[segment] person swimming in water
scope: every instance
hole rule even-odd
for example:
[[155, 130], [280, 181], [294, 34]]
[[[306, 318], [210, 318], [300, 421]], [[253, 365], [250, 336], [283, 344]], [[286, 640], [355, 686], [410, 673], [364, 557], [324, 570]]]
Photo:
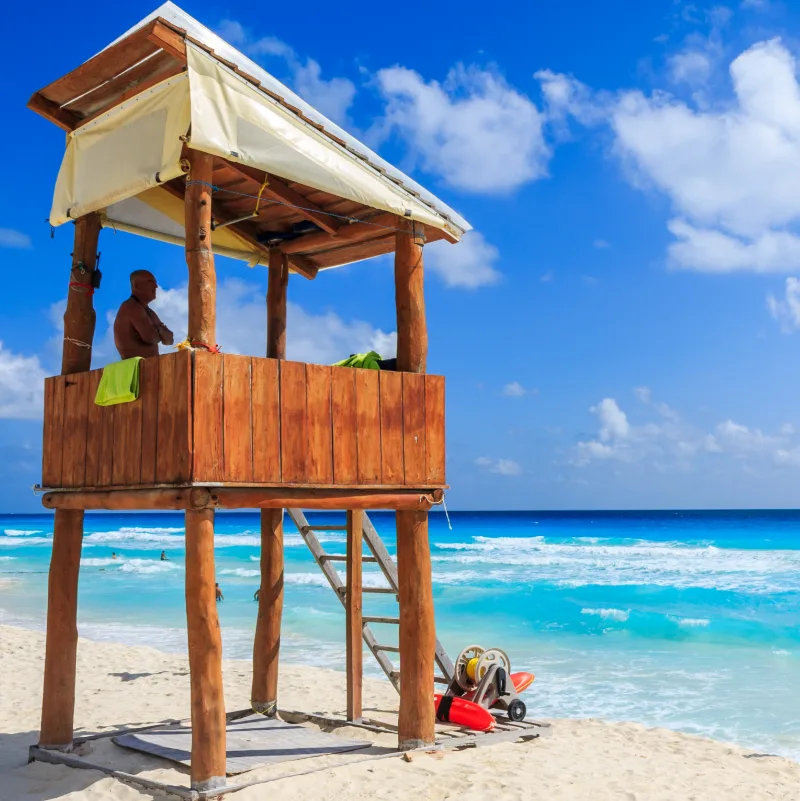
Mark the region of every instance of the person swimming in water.
[[117, 559], [117, 556], [115, 552], [112, 552], [112, 559], [115, 560]]
[[260, 592], [260, 588], [256, 590], [254, 594], [254, 601], [258, 602], [259, 600]]
[[167, 557], [166, 552], [162, 550], [160, 557], [161, 561], [167, 561]]
[[218, 583], [216, 583], [215, 586], [216, 596], [216, 600], [217, 602], [222, 601], [224, 601], [224, 596]]

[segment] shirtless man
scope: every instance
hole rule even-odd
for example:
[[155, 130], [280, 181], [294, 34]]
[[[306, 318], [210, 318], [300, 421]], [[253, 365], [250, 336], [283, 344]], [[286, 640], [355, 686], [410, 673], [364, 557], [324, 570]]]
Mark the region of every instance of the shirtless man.
[[115, 345], [122, 359], [157, 356], [159, 342], [171, 346], [174, 341], [173, 332], [163, 324], [155, 312], [149, 308], [149, 304], [156, 298], [157, 282], [153, 274], [146, 270], [136, 270], [130, 274], [131, 297], [121, 304], [114, 325], [114, 333]]

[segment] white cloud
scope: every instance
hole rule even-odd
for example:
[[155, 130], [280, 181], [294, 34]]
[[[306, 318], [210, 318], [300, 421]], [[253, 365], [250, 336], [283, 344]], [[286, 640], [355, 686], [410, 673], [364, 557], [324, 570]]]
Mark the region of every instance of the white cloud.
[[641, 402], [646, 404], [650, 404], [652, 399], [652, 393], [651, 389], [647, 387], [642, 386], [634, 388], [634, 393]]
[[672, 80], [676, 83], [686, 83], [692, 85], [704, 83], [710, 75], [712, 67], [711, 59], [706, 53], [696, 50], [687, 50], [676, 54], [669, 59], [669, 64]]
[[[352, 353], [374, 350], [386, 359], [396, 355], [396, 332], [383, 332], [366, 322], [357, 320], [346, 321], [333, 312], [318, 314], [309, 313], [296, 303], [288, 302], [287, 307], [287, 357], [293, 360], [324, 364], [329, 364], [347, 357]], [[217, 299], [217, 339], [224, 352], [263, 355], [266, 341], [266, 312], [263, 287], [234, 279], [227, 279], [218, 286]], [[153, 306], [166, 324], [175, 332], [176, 342], [185, 338], [188, 315], [187, 287], [159, 290], [159, 295]]]
[[715, 428], [714, 441], [721, 451], [736, 454], [746, 454], [773, 450], [781, 444], [781, 438], [768, 436], [758, 429], [752, 429], [729, 419], [721, 423]]
[[471, 289], [496, 283], [500, 280], [501, 274], [495, 269], [494, 265], [499, 257], [499, 253], [496, 247], [485, 240], [481, 233], [473, 231], [466, 234], [459, 243], [453, 244], [443, 241], [435, 242], [425, 248], [425, 266], [439, 276], [447, 286]]
[[[622, 91], [614, 97], [600, 93], [592, 94], [571, 78], [564, 78], [573, 87], [562, 107], [578, 121], [607, 122], [615, 135], [615, 148], [632, 183], [640, 188], [654, 187], [668, 196], [675, 212], [668, 226], [675, 239], [669, 250], [670, 261], [676, 267], [715, 272], [743, 271], [786, 272], [800, 268], [800, 237], [794, 232], [800, 220], [800, 93], [794, 57], [778, 38], [756, 44], [739, 55], [730, 65], [733, 100], [707, 106], [700, 95], [691, 103], [665, 92]], [[686, 79], [691, 61], [673, 61], [673, 65]], [[718, 46], [708, 40], [706, 56]], [[700, 60], [694, 59], [694, 75], [698, 74]]]
[[251, 57], [264, 56], [283, 59], [289, 69], [291, 87], [298, 95], [328, 118], [340, 124], [348, 123], [347, 115], [356, 94], [356, 88], [353, 82], [346, 78], [336, 77], [329, 79], [322, 78], [322, 71], [318, 62], [310, 58], [303, 60], [290, 45], [273, 36], [254, 38], [237, 20], [225, 19], [217, 27], [217, 31], [222, 38], [241, 49]]
[[615, 400], [611, 398], [605, 398], [598, 405], [591, 408], [590, 411], [598, 417], [601, 425], [599, 435], [601, 441], [606, 442], [613, 439], [620, 438], [627, 438], [630, 432], [630, 426], [626, 415], [620, 408]]
[[770, 0], [743, 0], [740, 4], [741, 8], [744, 9], [765, 10], [770, 7]]
[[785, 284], [785, 295], [783, 299], [779, 299], [770, 294], [767, 298], [767, 305], [771, 315], [780, 325], [785, 334], [800, 329], [800, 280], [793, 277], [788, 277]]
[[532, 392], [536, 391], [524, 388], [518, 381], [513, 381], [513, 382], [506, 384], [503, 389], [503, 395], [509, 397], [522, 397]]
[[4, 228], [0, 228], [0, 247], [14, 249], [29, 249], [33, 246], [30, 236], [14, 229]]
[[471, 193], [501, 194], [509, 192], [528, 182], [546, 176], [550, 152], [543, 133], [544, 116], [530, 99], [512, 87], [497, 72], [456, 65], [443, 83], [433, 80], [428, 82], [415, 71], [399, 66], [380, 70], [376, 77], [378, 87], [386, 101], [385, 117], [373, 131], [376, 137], [384, 138], [394, 132], [400, 135], [423, 170], [440, 176], [453, 187]]
[[10, 351], [0, 341], [0, 419], [40, 419], [43, 412], [44, 382], [46, 374], [37, 356], [23, 356]]
[[508, 459], [499, 458], [497, 459], [484, 456], [475, 459], [475, 464], [493, 473], [506, 476], [513, 476], [521, 474], [522, 470], [521, 466], [515, 461]]

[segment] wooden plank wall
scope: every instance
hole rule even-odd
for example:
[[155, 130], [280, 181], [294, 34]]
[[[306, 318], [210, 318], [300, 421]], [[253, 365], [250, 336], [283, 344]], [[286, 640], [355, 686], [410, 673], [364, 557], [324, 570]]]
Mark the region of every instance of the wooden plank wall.
[[112, 407], [97, 407], [93, 401], [102, 370], [46, 379], [42, 484], [46, 487], [124, 487], [195, 482], [280, 485], [425, 487], [445, 485], [445, 415], [444, 378], [437, 376], [330, 367], [246, 356], [181, 352], [142, 361], [139, 400]]
[[[195, 403], [194, 426], [195, 456], [193, 482], [208, 482], [334, 486], [440, 486], [445, 484], [445, 456], [444, 381], [442, 377], [323, 366], [254, 357], [195, 353], [194, 391]], [[223, 458], [209, 458], [209, 454], [221, 454]]]
[[93, 403], [102, 370], [46, 379], [42, 485], [46, 487], [121, 487], [188, 482], [191, 478], [192, 455], [191, 404], [191, 356], [187, 351], [143, 360], [140, 365], [140, 395], [136, 402], [101, 408]]

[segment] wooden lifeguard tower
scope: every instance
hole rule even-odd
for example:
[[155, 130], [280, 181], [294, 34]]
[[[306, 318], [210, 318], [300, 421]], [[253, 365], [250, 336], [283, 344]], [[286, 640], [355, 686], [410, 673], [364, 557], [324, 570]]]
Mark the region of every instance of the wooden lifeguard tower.
[[[68, 750], [72, 745], [77, 641], [77, 589], [85, 509], [185, 509], [187, 630], [191, 675], [192, 787], [208, 792], [224, 781], [226, 752], [220, 633], [215, 601], [214, 509], [261, 508], [262, 582], [254, 647], [252, 701], [255, 709], [270, 715], [276, 707], [283, 578], [283, 508], [337, 509], [348, 511], [348, 711], [360, 716], [361, 632], [361, 521], [364, 508], [396, 510], [400, 680], [399, 748], [406, 749], [434, 742], [433, 678], [435, 638], [427, 512], [445, 490], [444, 378], [426, 375], [427, 340], [423, 286], [423, 244], [442, 238], [455, 243], [469, 227], [457, 214], [303, 102], [266, 72], [169, 2], [92, 59], [32, 95], [29, 107], [68, 132], [66, 151], [56, 185], [51, 224], [75, 223], [75, 235], [64, 332], [62, 374], [46, 381], [43, 459], [44, 506], [55, 510], [40, 748]], [[104, 226], [185, 246], [188, 269], [188, 348], [142, 362], [139, 400], [105, 409], [92, 403], [101, 371], [90, 371], [95, 317], [93, 297], [99, 232]], [[310, 365], [285, 360], [287, 286], [290, 272], [314, 280], [326, 269], [391, 252], [395, 253], [397, 372]], [[268, 267], [266, 358], [222, 354], [217, 351], [214, 253]]]

